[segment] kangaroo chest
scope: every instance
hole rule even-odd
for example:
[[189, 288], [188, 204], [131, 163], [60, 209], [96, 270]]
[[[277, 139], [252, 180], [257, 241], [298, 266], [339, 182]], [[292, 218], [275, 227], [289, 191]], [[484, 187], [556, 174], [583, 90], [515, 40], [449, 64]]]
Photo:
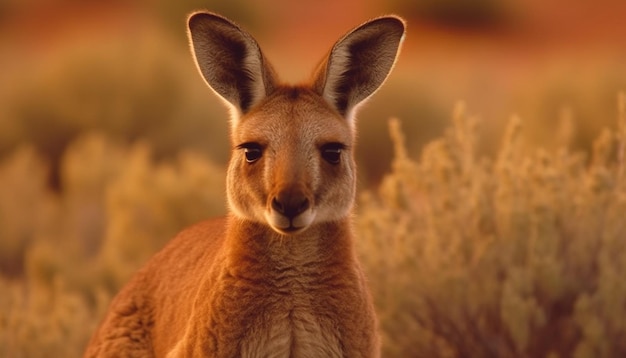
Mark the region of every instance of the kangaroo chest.
[[320, 282], [320, 277], [312, 278], [313, 274], [297, 270], [286, 269], [273, 272], [272, 275], [249, 276], [245, 278], [233, 276], [226, 278], [221, 304], [213, 306], [213, 314], [220, 316], [217, 321], [228, 322], [233, 334], [229, 336], [239, 341], [240, 356], [247, 357], [343, 357], [340, 339], [341, 318], [330, 296], [343, 296], [342, 293]]
[[241, 347], [241, 357], [249, 357], [287, 358], [292, 357], [339, 357], [343, 356], [336, 329], [325, 319], [306, 309], [295, 309], [289, 312], [268, 312], [271, 316], [261, 320], [246, 332]]

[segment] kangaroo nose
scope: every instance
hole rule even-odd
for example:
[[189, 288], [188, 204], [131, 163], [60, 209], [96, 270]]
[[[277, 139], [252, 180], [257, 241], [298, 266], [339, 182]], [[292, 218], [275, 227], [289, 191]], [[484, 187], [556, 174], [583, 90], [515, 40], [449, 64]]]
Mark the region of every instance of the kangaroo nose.
[[276, 196], [272, 200], [271, 204], [272, 208], [289, 219], [293, 219], [295, 217], [308, 209], [310, 205], [309, 199], [302, 193], [298, 191], [299, 192], [281, 192]]

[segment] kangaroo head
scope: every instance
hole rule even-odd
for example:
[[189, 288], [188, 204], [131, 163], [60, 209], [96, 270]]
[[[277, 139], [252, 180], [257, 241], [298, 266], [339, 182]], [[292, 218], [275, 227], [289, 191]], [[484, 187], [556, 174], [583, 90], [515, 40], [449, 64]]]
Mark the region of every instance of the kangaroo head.
[[199, 71], [207, 83], [231, 108], [231, 141], [233, 149], [227, 174], [227, 195], [230, 209], [237, 217], [267, 224], [278, 233], [286, 235], [301, 232], [315, 224], [340, 220], [349, 215], [355, 197], [356, 170], [353, 155], [355, 136], [354, 112], [363, 101], [373, 94], [386, 79], [395, 62], [405, 30], [404, 22], [398, 17], [382, 17], [369, 21], [348, 33], [336, 43], [315, 72], [310, 83], [298, 86], [288, 86], [280, 83], [273, 69], [264, 56], [254, 38], [229, 20], [211, 13], [201, 12], [191, 15], [188, 22], [191, 47]]

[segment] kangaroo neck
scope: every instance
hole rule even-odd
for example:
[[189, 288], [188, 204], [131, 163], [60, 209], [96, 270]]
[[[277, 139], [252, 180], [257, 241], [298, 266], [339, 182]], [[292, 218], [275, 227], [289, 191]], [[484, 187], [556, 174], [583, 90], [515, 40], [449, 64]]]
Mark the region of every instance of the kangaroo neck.
[[243, 260], [253, 260], [262, 264], [267, 263], [277, 266], [295, 266], [308, 265], [316, 263], [323, 264], [329, 260], [334, 261], [341, 260], [346, 263], [352, 262], [354, 255], [352, 244], [351, 226], [348, 217], [339, 221], [317, 224], [300, 233], [291, 235], [283, 235], [276, 232], [266, 225], [232, 216], [228, 219], [227, 238], [229, 251], [227, 255], [236, 262]]

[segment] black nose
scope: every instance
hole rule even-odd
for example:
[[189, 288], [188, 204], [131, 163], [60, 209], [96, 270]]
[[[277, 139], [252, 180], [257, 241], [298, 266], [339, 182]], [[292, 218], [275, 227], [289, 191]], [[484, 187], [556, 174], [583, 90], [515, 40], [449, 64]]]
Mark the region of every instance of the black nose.
[[292, 219], [308, 209], [310, 205], [309, 199], [303, 194], [299, 192], [282, 192], [275, 196], [272, 200], [271, 204], [272, 208], [286, 217]]

